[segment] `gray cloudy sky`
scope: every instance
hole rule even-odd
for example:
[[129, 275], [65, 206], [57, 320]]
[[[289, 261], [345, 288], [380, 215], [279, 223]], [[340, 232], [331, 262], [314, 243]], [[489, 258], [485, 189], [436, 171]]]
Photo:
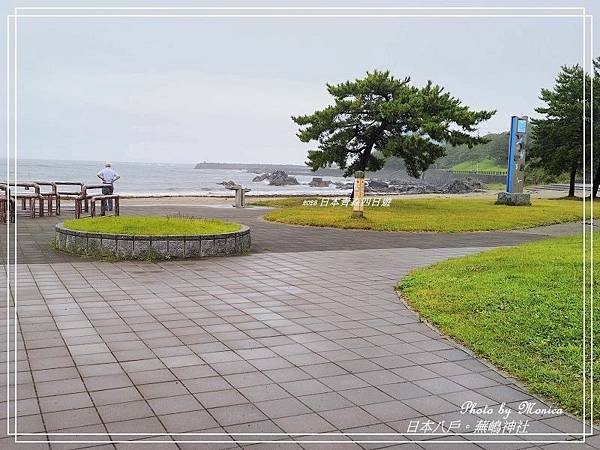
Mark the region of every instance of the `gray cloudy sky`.
[[[19, 157], [130, 161], [193, 162], [201, 161], [303, 163], [308, 147], [298, 141], [290, 115], [308, 113], [329, 103], [325, 82], [338, 82], [362, 76], [368, 69], [390, 69], [397, 77], [411, 76], [414, 83], [421, 85], [431, 78], [473, 108], [498, 109], [497, 115], [480, 127], [482, 133], [507, 129], [510, 114], [533, 114], [541, 87], [550, 87], [561, 65], [582, 62], [582, 20], [578, 18], [93, 18], [52, 18], [18, 18], [18, 91]], [[503, 2], [501, 6], [585, 6], [590, 13], [600, 15], [596, 1], [568, 2]], [[485, 1], [464, 2], [387, 2], [387, 5], [492, 5]], [[14, 2], [3, 8], [7, 15], [13, 6], [71, 4], [66, 2]], [[149, 5], [149, 2], [116, 2], [120, 5]], [[306, 3], [270, 2], [279, 5], [310, 5]], [[89, 6], [110, 5], [106, 2], [87, 2]], [[177, 5], [205, 5], [210, 3], [186, 2]], [[5, 131], [5, 115], [0, 126]]]

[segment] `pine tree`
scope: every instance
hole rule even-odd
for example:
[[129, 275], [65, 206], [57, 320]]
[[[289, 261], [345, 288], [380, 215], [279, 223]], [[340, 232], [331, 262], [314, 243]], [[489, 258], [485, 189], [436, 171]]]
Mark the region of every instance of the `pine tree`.
[[[563, 66], [556, 79], [553, 89], [542, 89], [539, 97], [546, 105], [535, 110], [544, 117], [532, 120], [531, 143], [529, 154], [532, 167], [541, 167], [549, 174], [557, 176], [567, 171], [569, 172], [569, 197], [574, 197], [576, 176], [580, 172], [584, 163], [582, 150], [584, 133], [584, 121], [586, 125], [586, 155], [589, 159], [591, 149], [589, 132], [591, 124], [590, 116], [591, 96], [591, 78], [589, 74], [584, 74], [583, 68], [578, 65], [572, 66]], [[598, 102], [599, 77], [594, 80], [594, 114], [597, 118], [597, 111], [600, 106]], [[596, 118], [595, 123], [594, 138], [597, 143], [598, 126]], [[593, 196], [597, 194], [597, 186], [595, 182]], [[596, 69], [598, 71], [598, 61], [595, 61]], [[585, 84], [585, 103], [584, 100], [584, 82]], [[599, 165], [596, 170], [597, 174], [600, 170]], [[590, 163], [588, 158], [586, 165]]]
[[600, 182], [600, 104], [600, 56], [594, 60], [593, 98], [593, 123], [594, 127], [593, 132], [594, 160], [594, 164], [596, 165], [592, 190], [592, 197], [597, 198]]
[[487, 140], [473, 135], [477, 124], [490, 118], [496, 111], [472, 111], [460, 101], [430, 81], [422, 88], [411, 85], [409, 77], [397, 79], [390, 75], [389, 71], [376, 71], [367, 73], [364, 78], [335, 85], [328, 84], [327, 88], [335, 103], [309, 115], [291, 117], [300, 127], [298, 137], [303, 142], [317, 141], [319, 148], [309, 151], [307, 164], [314, 170], [336, 164], [349, 176], [357, 171], [376, 171], [382, 168], [387, 158], [394, 156], [403, 159], [409, 175], [417, 177], [437, 159], [445, 154], [445, 144], [474, 146]]

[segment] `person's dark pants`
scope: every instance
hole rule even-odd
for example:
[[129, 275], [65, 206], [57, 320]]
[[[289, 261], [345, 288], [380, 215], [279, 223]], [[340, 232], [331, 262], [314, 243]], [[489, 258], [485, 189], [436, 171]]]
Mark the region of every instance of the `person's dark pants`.
[[[105, 195], [112, 195], [114, 191], [114, 189], [113, 185], [104, 185], [102, 189], [102, 194]], [[107, 201], [106, 199], [107, 205], [107, 210], [112, 212], [113, 208], [113, 201], [112, 199], [108, 199]]]

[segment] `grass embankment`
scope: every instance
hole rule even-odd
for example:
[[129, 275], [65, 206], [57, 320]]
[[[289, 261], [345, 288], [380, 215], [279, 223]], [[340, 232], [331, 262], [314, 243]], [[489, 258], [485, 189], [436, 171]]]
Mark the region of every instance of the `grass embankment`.
[[103, 217], [86, 218], [69, 220], [64, 222], [65, 227], [73, 230], [91, 232], [132, 235], [196, 235], [219, 234], [237, 231], [241, 228], [240, 224], [224, 222], [218, 220], [208, 219], [176, 217], [141, 216], [107, 216]]
[[530, 207], [517, 207], [494, 204], [495, 197], [483, 198], [410, 198], [394, 199], [389, 207], [377, 206], [365, 207], [365, 217], [361, 219], [351, 218], [351, 206], [303, 206], [304, 198], [293, 198], [259, 201], [254, 204], [279, 207], [279, 209], [267, 213], [264, 219], [289, 224], [386, 231], [411, 231], [460, 232], [520, 229], [579, 220], [583, 217], [581, 201], [534, 199]]
[[[450, 260], [413, 272], [398, 285], [403, 296], [419, 313], [442, 331], [524, 382], [532, 391], [549, 399], [564, 409], [581, 416], [582, 412], [582, 331], [582, 237], [545, 240], [508, 249], [498, 249], [479, 254]], [[595, 383], [595, 418], [600, 415], [600, 387]], [[595, 267], [595, 281], [600, 278], [598, 263]], [[600, 301], [594, 307], [596, 316], [600, 315]], [[600, 361], [600, 350], [595, 350], [595, 361]], [[600, 373], [600, 364], [596, 364], [594, 373]], [[595, 240], [600, 242], [600, 233], [596, 233]], [[589, 346], [587, 356], [589, 363]]]
[[479, 161], [464, 161], [452, 167], [452, 170], [458, 171], [483, 172], [497, 172], [506, 173], [507, 171], [506, 166], [500, 166], [494, 159], [489, 158]]

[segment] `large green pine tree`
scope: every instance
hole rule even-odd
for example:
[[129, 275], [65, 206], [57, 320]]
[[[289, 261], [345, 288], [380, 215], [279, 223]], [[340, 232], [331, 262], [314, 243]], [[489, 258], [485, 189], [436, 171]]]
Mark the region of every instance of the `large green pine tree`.
[[[550, 89], [541, 89], [540, 98], [546, 105], [535, 109], [542, 117], [538, 119], [532, 119], [531, 140], [529, 155], [531, 167], [541, 167], [549, 174], [557, 176], [567, 171], [569, 175], [569, 197], [575, 197], [575, 183], [577, 175], [581, 170], [584, 163], [583, 156], [584, 121], [586, 132], [586, 165], [590, 164], [591, 141], [589, 132], [591, 124], [590, 113], [592, 101], [591, 96], [591, 78], [589, 74], [584, 74], [583, 68], [577, 64], [572, 66], [563, 66], [556, 78], [554, 87]], [[600, 78], [596, 77], [594, 81], [594, 138], [597, 143], [598, 131], [598, 109], [600, 108], [598, 91]], [[598, 187], [597, 182], [600, 171], [600, 164], [596, 169], [596, 174], [593, 192], [594, 197], [597, 193]], [[599, 60], [595, 60], [595, 70], [598, 71]], [[600, 154], [594, 158], [598, 162]], [[584, 82], [585, 84], [585, 103], [584, 100]]]
[[593, 98], [593, 125], [594, 127], [592, 137], [593, 135], [594, 161], [595, 169], [593, 182], [592, 195], [593, 198], [597, 198], [600, 185], [600, 56], [594, 60]]
[[445, 154], [445, 144], [472, 146], [487, 141], [483, 138], [472, 135], [479, 123], [490, 118], [496, 111], [473, 111], [456, 98], [445, 92], [443, 88], [430, 82], [420, 88], [410, 84], [410, 78], [398, 79], [392, 76], [389, 71], [376, 71], [367, 73], [364, 78], [335, 85], [328, 84], [327, 88], [334, 100], [334, 104], [308, 115], [291, 117], [300, 127], [298, 136], [302, 142], [316, 141], [319, 148], [309, 151], [307, 164], [314, 170], [336, 164], [349, 176], [358, 170], [376, 171], [382, 168], [387, 158], [394, 156], [403, 159], [409, 174], [418, 177], [434, 161]]

